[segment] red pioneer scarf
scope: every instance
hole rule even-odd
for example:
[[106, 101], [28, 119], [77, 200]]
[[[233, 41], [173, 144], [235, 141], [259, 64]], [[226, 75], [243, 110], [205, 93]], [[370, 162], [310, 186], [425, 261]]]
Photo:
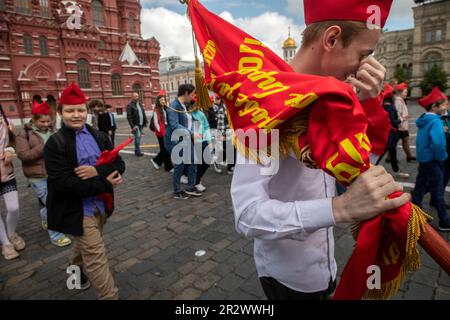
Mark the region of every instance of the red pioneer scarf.
[[[369, 154], [382, 154], [386, 146], [390, 128], [389, 120], [381, 105], [382, 96], [361, 104], [350, 86], [334, 78], [300, 74], [296, 74], [289, 65], [259, 41], [207, 10], [196, 0], [188, 0], [188, 13], [198, 43], [204, 59], [205, 78], [209, 88], [221, 96], [227, 105], [230, 124], [236, 133], [239, 129], [245, 132], [255, 130], [266, 133], [269, 137], [272, 129], [283, 128], [284, 122], [303, 112], [310, 112], [307, 133], [298, 137], [298, 148], [310, 147], [312, 157], [316, 165], [346, 185], [370, 167]], [[388, 297], [395, 292], [406, 270], [417, 267], [416, 236], [412, 242], [408, 230], [417, 219], [412, 219], [411, 205], [407, 204], [401, 208], [360, 224], [356, 247], [343, 273], [335, 298], [344, 299], [359, 299], [363, 297]], [[378, 265], [381, 269], [381, 290], [367, 291], [366, 283], [369, 276], [366, 269], [372, 265]], [[237, 133], [237, 144], [244, 145], [246, 150], [266, 148], [264, 142], [258, 141], [258, 145], [251, 145], [247, 139], [240, 139]]]
[[[134, 138], [130, 137], [122, 143], [111, 150], [104, 150], [100, 155], [97, 161], [96, 165], [112, 164], [116, 159], [120, 151], [132, 142]], [[114, 205], [113, 198], [112, 194], [108, 193], [103, 193], [98, 196], [98, 198], [104, 201], [108, 212], [111, 215], [114, 210]]]

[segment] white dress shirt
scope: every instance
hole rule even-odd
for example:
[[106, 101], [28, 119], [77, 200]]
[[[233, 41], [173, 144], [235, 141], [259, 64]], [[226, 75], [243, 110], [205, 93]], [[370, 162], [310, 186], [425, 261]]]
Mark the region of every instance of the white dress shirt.
[[237, 231], [245, 236], [254, 238], [254, 257], [259, 277], [271, 277], [293, 290], [308, 293], [321, 291], [327, 289], [331, 280], [336, 278], [336, 263], [334, 257], [334, 246], [333, 227], [335, 223], [332, 210], [332, 198], [335, 194], [335, 179], [322, 171], [310, 169], [298, 160], [291, 157], [280, 160], [278, 173], [270, 176], [262, 175], [260, 171], [262, 167], [254, 163], [248, 164], [243, 164], [246, 160], [238, 152], [231, 188], [231, 194], [235, 216], [235, 223]]

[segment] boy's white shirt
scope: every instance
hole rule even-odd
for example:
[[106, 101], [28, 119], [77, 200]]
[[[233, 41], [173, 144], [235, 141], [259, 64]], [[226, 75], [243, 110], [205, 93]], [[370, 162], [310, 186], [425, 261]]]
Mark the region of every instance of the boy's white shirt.
[[335, 195], [335, 179], [321, 170], [316, 170], [308, 168], [298, 160], [292, 157], [280, 160], [279, 169], [277, 173], [271, 176], [260, 175], [262, 167], [254, 163], [244, 164], [244, 157], [238, 153], [231, 188], [231, 193], [235, 218], [235, 226], [238, 232], [254, 239], [254, 257], [259, 277], [272, 277], [286, 286], [294, 290], [304, 292], [315, 292], [324, 290], [328, 288], [330, 280], [336, 278], [336, 263], [334, 257], [334, 247], [333, 228], [335, 224], [332, 208], [332, 199]]

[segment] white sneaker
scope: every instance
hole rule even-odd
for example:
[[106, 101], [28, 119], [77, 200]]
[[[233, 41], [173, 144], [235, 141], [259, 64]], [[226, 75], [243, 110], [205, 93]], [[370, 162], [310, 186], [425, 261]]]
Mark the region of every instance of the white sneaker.
[[152, 165], [153, 165], [156, 170], [158, 170], [160, 168], [158, 164], [157, 166], [157, 164], [152, 158], [150, 161]]
[[220, 174], [222, 171], [222, 170], [219, 165], [218, 163], [214, 162], [213, 165], [215, 171]]
[[184, 175], [183, 175], [180, 180], [180, 183], [183, 184], [188, 184], [188, 177]]
[[196, 190], [200, 192], [204, 192], [206, 189], [205, 185], [204, 187], [200, 182], [199, 184], [195, 185]]

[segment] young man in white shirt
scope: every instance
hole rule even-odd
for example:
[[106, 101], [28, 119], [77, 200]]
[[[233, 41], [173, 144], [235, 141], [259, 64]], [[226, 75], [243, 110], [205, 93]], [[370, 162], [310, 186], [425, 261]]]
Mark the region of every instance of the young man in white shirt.
[[[387, 210], [399, 207], [411, 199], [408, 193], [390, 201], [384, 198], [396, 191], [403, 191], [402, 187], [380, 166], [373, 167], [359, 177], [342, 196], [335, 197], [335, 179], [323, 171], [308, 168], [294, 156], [279, 160], [279, 170], [272, 175], [261, 175], [261, 166], [254, 163], [246, 164], [242, 155], [238, 154], [237, 161], [231, 188], [236, 228], [238, 232], [254, 239], [254, 258], [263, 289], [268, 299], [328, 299], [334, 290], [337, 270], [334, 254], [333, 226], [343, 223], [353, 223], [369, 219]], [[349, 20], [347, 10], [344, 15], [330, 0], [304, 0], [307, 26], [303, 36], [303, 44], [291, 64], [295, 72], [300, 73], [334, 77], [343, 81], [348, 80], [359, 92], [360, 102], [379, 96], [384, 81], [385, 69], [370, 55], [375, 49], [381, 34], [381, 29], [369, 29], [362, 14]], [[345, 0], [343, 7], [357, 7], [353, 12], [363, 12], [376, 1], [364, 0]], [[392, 0], [383, 0], [389, 9]]]

